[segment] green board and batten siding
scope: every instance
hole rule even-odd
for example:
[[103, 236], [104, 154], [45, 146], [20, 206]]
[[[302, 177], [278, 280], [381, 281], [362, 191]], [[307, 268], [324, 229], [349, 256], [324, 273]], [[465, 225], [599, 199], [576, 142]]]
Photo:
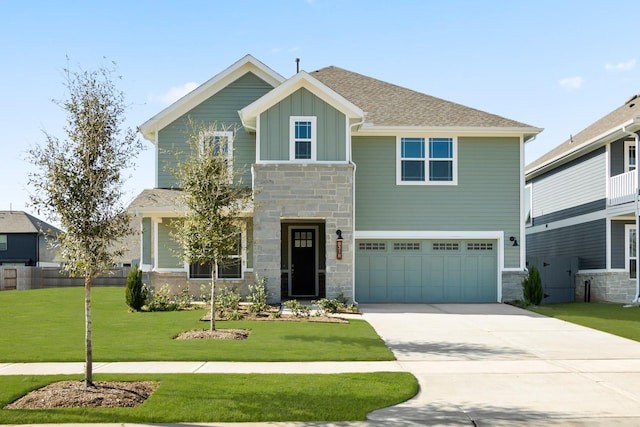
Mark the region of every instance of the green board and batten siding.
[[290, 116], [315, 116], [317, 121], [317, 161], [346, 161], [346, 116], [306, 89], [301, 88], [260, 115], [260, 158], [264, 161], [289, 161], [289, 142]]
[[175, 164], [174, 150], [186, 150], [187, 146], [188, 124], [189, 118], [199, 123], [207, 123], [216, 122], [220, 125], [239, 127], [234, 140], [234, 167], [243, 169], [242, 181], [246, 185], [251, 185], [251, 175], [250, 168], [255, 160], [255, 134], [251, 134], [241, 127], [238, 111], [274, 88], [252, 73], [247, 73], [214, 95], [159, 131], [158, 140], [157, 187], [162, 188], [172, 188], [176, 186], [175, 177], [169, 172]]

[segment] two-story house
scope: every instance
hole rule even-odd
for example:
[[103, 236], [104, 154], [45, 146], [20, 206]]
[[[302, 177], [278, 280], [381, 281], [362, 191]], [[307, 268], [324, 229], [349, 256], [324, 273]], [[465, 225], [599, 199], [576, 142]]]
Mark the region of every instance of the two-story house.
[[[637, 262], [638, 178], [636, 167], [638, 160], [637, 148], [640, 131], [640, 98], [636, 95], [621, 106], [589, 126], [526, 167], [527, 232], [527, 259], [542, 259], [541, 268], [552, 267], [552, 260], [570, 256], [576, 259], [578, 270], [574, 280], [572, 296], [579, 300], [595, 300], [615, 302], [638, 301]], [[560, 269], [559, 274], [567, 277], [567, 273]]]
[[0, 211], [0, 266], [37, 266], [42, 267], [53, 266], [60, 267], [60, 260], [55, 250], [49, 242], [62, 233], [58, 228], [22, 211]]
[[297, 298], [336, 297], [339, 293], [358, 302], [494, 302], [521, 297], [521, 281], [525, 272], [524, 225], [524, 144], [542, 129], [437, 98], [336, 67], [327, 67], [311, 73], [301, 71], [286, 79], [249, 54], [143, 124], [140, 132], [154, 144], [157, 157], [156, 188], [143, 191], [132, 205], [142, 226], [141, 263], [154, 283], [197, 284], [208, 278], [209, 271], [187, 264], [175, 254], [178, 248], [171, 238], [171, 219], [178, 217], [176, 179], [169, 173], [173, 150], [185, 147], [188, 120], [234, 124], [232, 165], [246, 171], [243, 181], [255, 189], [254, 204], [238, 220], [243, 232], [234, 256], [238, 262], [220, 272], [220, 280], [239, 287], [253, 282], [255, 274], [266, 278], [275, 301]]

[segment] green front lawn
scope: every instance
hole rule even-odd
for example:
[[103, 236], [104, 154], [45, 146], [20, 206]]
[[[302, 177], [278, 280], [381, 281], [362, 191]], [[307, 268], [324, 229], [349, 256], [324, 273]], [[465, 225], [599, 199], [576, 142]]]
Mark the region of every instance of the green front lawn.
[[[205, 314], [204, 310], [173, 312], [129, 312], [125, 302], [125, 288], [99, 288], [92, 289], [93, 361], [325, 361], [394, 360], [394, 356], [369, 324], [362, 320], [351, 320], [349, 324], [276, 321], [216, 321], [217, 328], [250, 329], [251, 333], [248, 339], [240, 341], [222, 340], [173, 340], [174, 336], [183, 331], [209, 328], [209, 323], [198, 320]], [[36, 290], [0, 292], [0, 362], [29, 362], [84, 361], [84, 288], [60, 288]]]
[[533, 306], [527, 307], [527, 309], [547, 316], [556, 318], [609, 333], [636, 341], [640, 341], [640, 310], [637, 306], [629, 307], [624, 307], [623, 304], [603, 303], [567, 303], [565, 304], [551, 304], [534, 307]]
[[[123, 381], [146, 380], [159, 381], [159, 387], [144, 404], [133, 408], [50, 409], [46, 410], [0, 410], [0, 424], [69, 423], [167, 423], [325, 421], [365, 420], [366, 412], [403, 402], [418, 392], [418, 383], [410, 373], [381, 373], [312, 375], [281, 375], [259, 374], [250, 375], [222, 374], [154, 375], [96, 375], [95, 381]], [[78, 379], [65, 376], [0, 376], [0, 408], [32, 390], [53, 382], [66, 379]]]

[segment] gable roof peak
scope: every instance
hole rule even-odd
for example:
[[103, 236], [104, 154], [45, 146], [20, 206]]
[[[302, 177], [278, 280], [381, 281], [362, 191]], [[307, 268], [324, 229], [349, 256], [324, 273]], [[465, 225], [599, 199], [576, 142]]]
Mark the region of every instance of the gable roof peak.
[[253, 73], [273, 87], [276, 87], [286, 80], [285, 78], [251, 55], [247, 54], [234, 63], [167, 107], [138, 127], [145, 138], [155, 144], [156, 132], [175, 120], [209, 98], [232, 82], [249, 72]]

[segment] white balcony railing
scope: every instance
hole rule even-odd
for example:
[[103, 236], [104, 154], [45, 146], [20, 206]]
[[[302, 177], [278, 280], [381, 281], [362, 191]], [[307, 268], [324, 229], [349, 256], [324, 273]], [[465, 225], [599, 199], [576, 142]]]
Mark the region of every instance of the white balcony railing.
[[637, 171], [635, 170], [629, 172], [617, 175], [609, 178], [609, 205], [617, 205], [634, 201], [637, 194], [637, 187], [638, 183], [637, 178]]

